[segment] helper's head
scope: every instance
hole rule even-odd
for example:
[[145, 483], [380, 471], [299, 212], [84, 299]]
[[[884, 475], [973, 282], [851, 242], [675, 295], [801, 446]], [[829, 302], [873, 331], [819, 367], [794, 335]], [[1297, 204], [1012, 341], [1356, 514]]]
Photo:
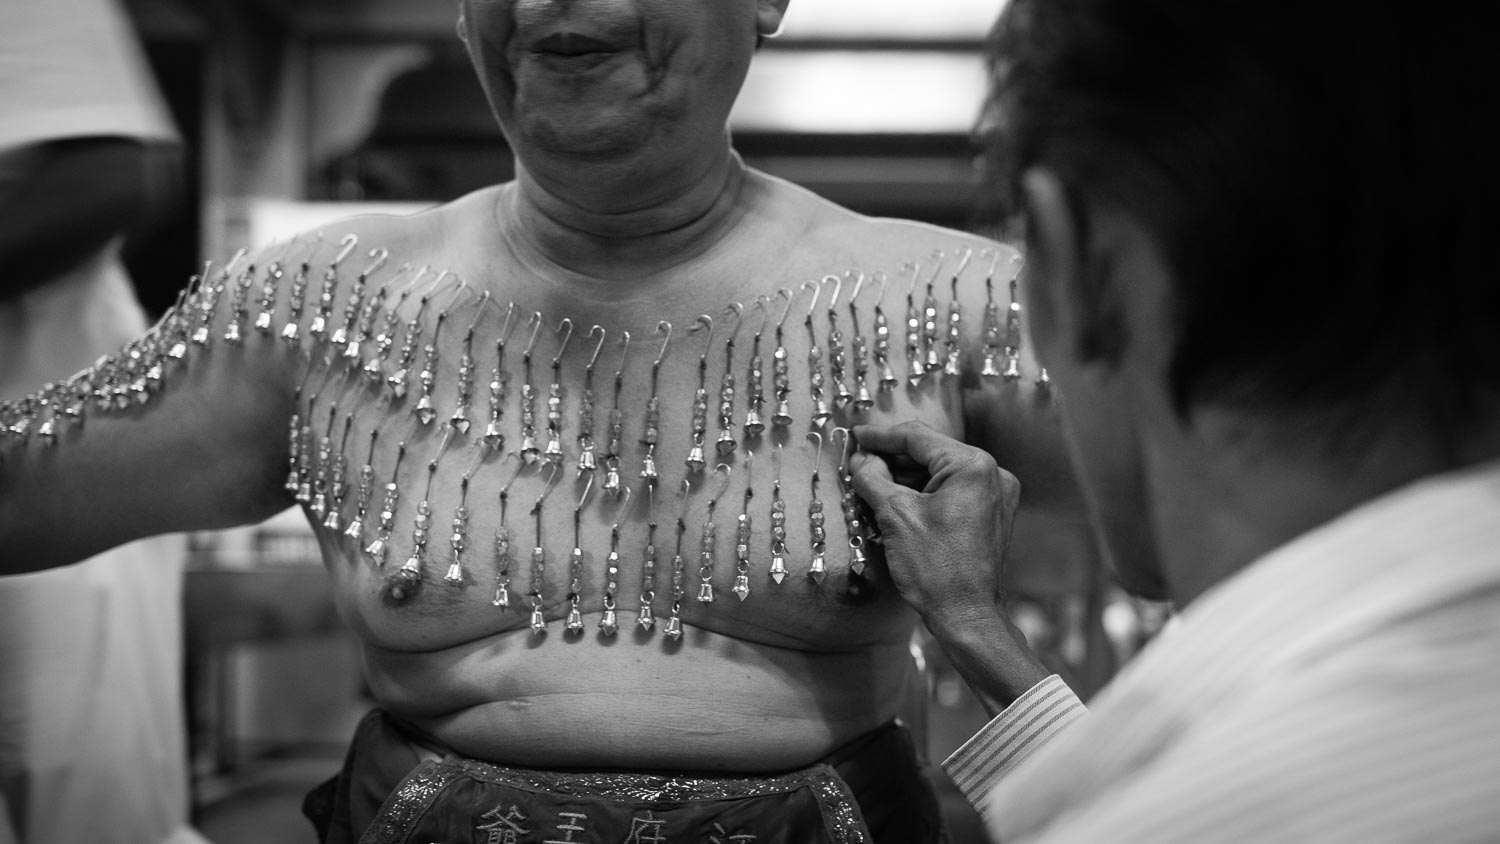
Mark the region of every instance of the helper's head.
[[[1208, 410], [1240, 416], [1249, 444], [1293, 450], [1332, 464], [1357, 461], [1372, 443], [1397, 437], [1439, 459], [1462, 462], [1462, 444], [1493, 425], [1500, 391], [1500, 304], [1491, 235], [1500, 223], [1500, 137], [1490, 116], [1500, 111], [1500, 56], [1487, 35], [1454, 9], [1390, 10], [1331, 0], [1275, 5], [1249, 0], [1012, 0], [991, 38], [992, 90], [981, 125], [994, 200], [1028, 240], [1029, 297], [1042, 356], [1060, 382], [1078, 438], [1091, 472], [1108, 476], [1112, 462], [1138, 462], [1139, 437], [1115, 430], [1128, 414], [1093, 399], [1121, 400], [1111, 379], [1128, 378], [1160, 393], [1164, 419], [1189, 429]], [[1141, 487], [1120, 467], [1117, 486]]]

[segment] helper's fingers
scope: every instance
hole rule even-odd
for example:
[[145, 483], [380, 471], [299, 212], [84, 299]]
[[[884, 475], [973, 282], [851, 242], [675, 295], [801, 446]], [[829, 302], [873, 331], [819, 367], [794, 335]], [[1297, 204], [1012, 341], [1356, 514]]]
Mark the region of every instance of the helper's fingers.
[[894, 496], [910, 491], [895, 481], [885, 460], [878, 456], [857, 452], [850, 456], [849, 467], [854, 490], [871, 508], [880, 509]]
[[854, 435], [861, 448], [896, 455], [906, 455], [927, 468], [930, 474], [936, 474], [943, 464], [955, 460], [965, 459], [972, 448], [952, 438], [940, 433], [926, 424], [915, 421], [909, 421], [894, 425], [857, 425], [854, 429]]

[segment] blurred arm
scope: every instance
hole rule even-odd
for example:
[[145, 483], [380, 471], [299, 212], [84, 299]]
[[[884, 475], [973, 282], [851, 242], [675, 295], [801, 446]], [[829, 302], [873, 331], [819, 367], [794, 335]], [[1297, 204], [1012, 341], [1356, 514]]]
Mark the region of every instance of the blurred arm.
[[14, 297], [43, 284], [97, 253], [106, 243], [130, 230], [145, 214], [151, 203], [143, 143], [123, 138], [91, 137], [38, 144], [0, 154], [0, 293], [0, 301]]

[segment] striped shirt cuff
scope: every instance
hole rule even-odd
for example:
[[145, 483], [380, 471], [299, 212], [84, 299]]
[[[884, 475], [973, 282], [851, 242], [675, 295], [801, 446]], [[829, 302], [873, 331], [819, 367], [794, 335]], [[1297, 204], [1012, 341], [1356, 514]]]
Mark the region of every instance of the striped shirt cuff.
[[968, 801], [984, 815], [989, 801], [985, 799], [994, 786], [1034, 752], [1086, 713], [1084, 705], [1058, 675], [1051, 675], [1024, 693], [945, 760], [941, 765]]

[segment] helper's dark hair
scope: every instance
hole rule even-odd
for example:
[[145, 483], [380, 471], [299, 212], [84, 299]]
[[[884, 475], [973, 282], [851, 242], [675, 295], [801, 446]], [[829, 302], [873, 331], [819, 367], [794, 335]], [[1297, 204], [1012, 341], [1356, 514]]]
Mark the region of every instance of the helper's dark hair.
[[1059, 173], [1077, 195], [1130, 210], [1152, 230], [1177, 276], [1178, 335], [1170, 379], [1179, 413], [1208, 401], [1316, 419], [1321, 427], [1403, 416], [1441, 442], [1493, 422], [1500, 382], [1500, 249], [1491, 247], [1500, 224], [1500, 54], [1490, 33], [1454, 3], [1399, 8], [1329, 0], [1274, 5], [1255, 0], [1012, 0], [990, 38], [991, 93], [980, 126], [991, 197], [1002, 215], [1019, 212], [1016, 185], [1025, 169], [1041, 164]]

